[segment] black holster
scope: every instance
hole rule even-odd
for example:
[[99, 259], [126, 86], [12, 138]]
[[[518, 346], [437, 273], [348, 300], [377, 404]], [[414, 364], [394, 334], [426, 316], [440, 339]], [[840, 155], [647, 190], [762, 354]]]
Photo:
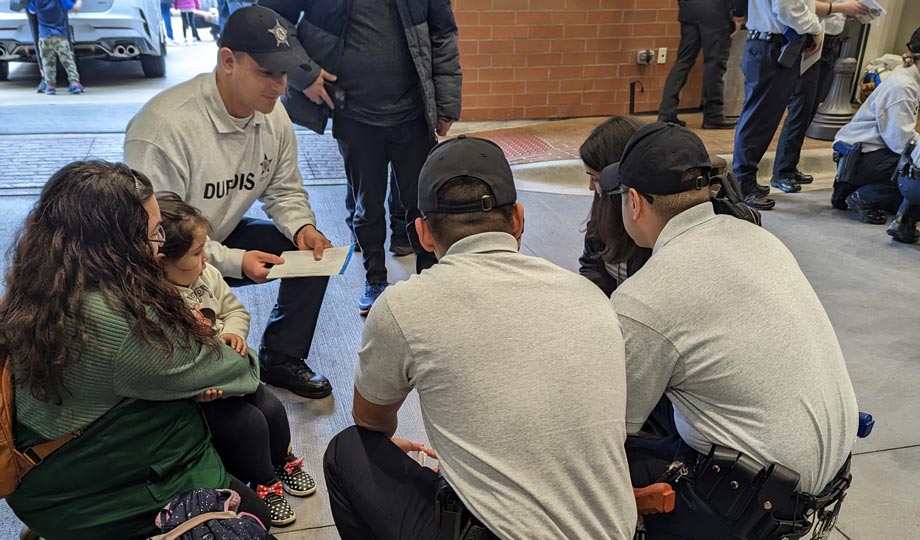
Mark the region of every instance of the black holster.
[[713, 512], [724, 520], [737, 538], [747, 540], [799, 539], [812, 531], [812, 538], [822, 538], [832, 529], [851, 480], [848, 459], [832, 481], [819, 495], [814, 496], [796, 492], [800, 474], [778, 463], [764, 467], [743, 453], [724, 447], [714, 445], [707, 456], [701, 459], [695, 470], [693, 488], [697, 495], [706, 501]]
[[468, 510], [444, 477], [439, 475], [435, 501], [439, 530], [439, 540], [498, 540], [497, 536], [486, 527]]
[[856, 143], [850, 146], [842, 145], [835, 145], [833, 156], [833, 160], [837, 165], [837, 169], [834, 181], [835, 185], [842, 183], [850, 183], [857, 164], [861, 156], [862, 143]]
[[751, 540], [778, 538], [795, 529], [802, 527], [808, 522], [797, 523], [794, 509], [788, 516], [784, 515], [781, 521], [777, 519], [777, 512], [786, 510], [795, 499], [795, 492], [799, 479], [799, 474], [779, 464], [775, 464], [765, 467], [746, 455], [728, 448], [715, 445], [696, 468], [694, 489], [699, 496], [708, 503], [713, 512], [727, 522], [736, 537]]

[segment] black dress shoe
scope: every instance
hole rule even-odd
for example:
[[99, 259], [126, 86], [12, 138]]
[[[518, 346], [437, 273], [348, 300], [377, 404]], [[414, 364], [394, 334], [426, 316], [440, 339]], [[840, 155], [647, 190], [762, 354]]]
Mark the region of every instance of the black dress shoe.
[[920, 231], [917, 230], [916, 220], [905, 215], [899, 214], [892, 220], [887, 229], [887, 234], [892, 237], [895, 241], [911, 244], [917, 243], [920, 239]]
[[716, 119], [704, 119], [702, 123], [701, 128], [705, 130], [721, 130], [734, 129], [737, 124], [737, 120], [723, 117]]
[[672, 123], [678, 125], [682, 127], [686, 127], [686, 122], [681, 120], [676, 117], [671, 117], [667, 118], [659, 117], [658, 120], [659, 123]]
[[887, 221], [884, 215], [880, 210], [869, 207], [865, 200], [860, 195], [858, 191], [853, 191], [845, 200], [848, 207], [856, 211], [862, 221], [868, 224], [875, 224], [873, 225], [883, 224]]
[[744, 203], [751, 208], [758, 210], [771, 210], [775, 205], [775, 200], [759, 195], [759, 193], [753, 193], [744, 197]]
[[806, 174], [797, 170], [793, 173], [793, 177], [797, 183], [802, 184], [809, 184], [813, 183], [814, 179], [813, 175]]
[[315, 399], [323, 398], [332, 393], [332, 387], [328, 380], [323, 376], [314, 372], [302, 359], [267, 350], [263, 347], [259, 349], [260, 373], [261, 380], [267, 384], [286, 389], [300, 396]]
[[792, 177], [773, 177], [771, 180], [771, 186], [775, 187], [786, 193], [795, 193], [801, 191], [801, 185]]

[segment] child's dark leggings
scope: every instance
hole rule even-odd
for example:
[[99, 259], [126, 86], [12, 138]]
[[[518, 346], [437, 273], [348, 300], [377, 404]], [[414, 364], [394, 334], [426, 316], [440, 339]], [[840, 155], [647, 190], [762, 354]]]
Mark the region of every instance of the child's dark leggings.
[[187, 29], [191, 28], [191, 32], [194, 39], [200, 41], [200, 38], [197, 29], [197, 25], [194, 12], [190, 11], [182, 11], [180, 12], [182, 23], [183, 38], [185, 38], [187, 34]]
[[274, 471], [275, 466], [283, 465], [289, 449], [291, 436], [287, 415], [282, 403], [264, 384], [260, 384], [255, 393], [245, 396], [222, 399], [201, 404], [211, 431], [214, 445], [228, 472], [245, 483], [268, 486], [277, 481]]

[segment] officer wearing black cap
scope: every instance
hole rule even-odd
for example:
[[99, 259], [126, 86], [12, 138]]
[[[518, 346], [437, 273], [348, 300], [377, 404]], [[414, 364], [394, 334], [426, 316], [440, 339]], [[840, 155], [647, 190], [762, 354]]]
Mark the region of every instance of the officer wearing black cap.
[[800, 537], [808, 531], [816, 509], [833, 508], [848, 486], [848, 455], [857, 430], [857, 404], [837, 338], [824, 309], [791, 253], [770, 233], [743, 220], [716, 214], [708, 203], [709, 161], [703, 142], [687, 129], [671, 124], [650, 124], [637, 131], [625, 148], [621, 161], [601, 173], [618, 184], [608, 192], [622, 194], [623, 224], [638, 246], [655, 248], [644, 268], [618, 287], [612, 298], [626, 343], [628, 461], [635, 487], [669, 481], [678, 495], [674, 511], [644, 517], [649, 538], [682, 538], [698, 540], [775, 540]]
[[[430, 154], [420, 175], [418, 206], [425, 216], [416, 222], [422, 243], [439, 257], [438, 264], [385, 290], [368, 316], [356, 371], [353, 415], [356, 424], [332, 439], [323, 461], [334, 521], [343, 540], [381, 539], [632, 540], [637, 515], [625, 461], [623, 345], [611, 303], [593, 283], [544, 260], [519, 253], [524, 209], [517, 201], [511, 169], [499, 146], [486, 140], [462, 136], [437, 145]], [[416, 389], [432, 449], [391, 437], [397, 428], [397, 411], [412, 389]], [[405, 455], [411, 449], [439, 458], [441, 477]]]
[[[800, 77], [801, 65], [801, 51], [814, 52], [822, 47], [823, 29], [815, 10], [815, 0], [750, 0], [748, 7], [748, 38], [742, 63], [745, 82], [745, 98], [735, 137], [733, 164], [733, 170], [748, 205], [759, 210], [773, 209], [775, 201], [767, 197], [771, 188], [756, 183], [758, 167], [778, 127]], [[796, 191], [802, 189], [787, 178], [781, 188], [785, 191]], [[785, 49], [789, 61], [782, 65], [779, 60]]]
[[[297, 144], [291, 122], [283, 108], [275, 105], [285, 90], [287, 73], [308, 61], [292, 27], [276, 12], [260, 6], [249, 6], [231, 14], [220, 37], [217, 69], [165, 91], [150, 100], [128, 125], [125, 141], [125, 162], [148, 176], [158, 191], [171, 191], [201, 210], [212, 226], [206, 247], [212, 263], [232, 286], [265, 282], [271, 265], [284, 263], [280, 256], [283, 251], [312, 249], [317, 259], [331, 243], [316, 227], [316, 219], [303, 188], [297, 157]], [[270, 315], [259, 350], [262, 380], [309, 398], [323, 398], [331, 392], [329, 381], [306, 364], [328, 281], [326, 277], [282, 279], [277, 303]], [[271, 221], [246, 217], [247, 210], [258, 200]]]
[[[840, 129], [836, 137], [834, 148], [845, 159], [856, 159], [856, 163], [843, 169], [847, 171], [844, 178], [837, 177], [831, 202], [836, 209], [854, 209], [865, 223], [882, 224], [887, 220], [883, 212], [896, 212], [896, 217], [890, 222], [887, 233], [897, 242], [914, 243], [920, 239], [916, 226], [920, 211], [916, 205], [911, 209], [913, 164], [920, 164], [920, 147], [913, 144], [920, 136], [916, 131], [920, 101], [920, 27], [913, 34], [907, 46], [903, 65], [898, 67], [876, 88], [847, 125]], [[906, 192], [911, 194], [911, 199], [904, 200]]]

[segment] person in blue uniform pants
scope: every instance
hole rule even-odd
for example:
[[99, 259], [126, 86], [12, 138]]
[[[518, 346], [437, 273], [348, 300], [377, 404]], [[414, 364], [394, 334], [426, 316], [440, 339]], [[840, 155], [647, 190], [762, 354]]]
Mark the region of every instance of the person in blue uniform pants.
[[782, 33], [788, 27], [806, 39], [811, 35], [809, 52], [819, 51], [823, 41], [823, 29], [815, 10], [815, 0], [749, 0], [747, 22], [749, 33], [742, 62], [742, 69], [745, 81], [745, 98], [735, 137], [733, 168], [746, 202], [750, 207], [760, 210], [771, 210], [776, 202], [766, 197], [771, 189], [756, 182], [758, 167], [777, 129], [800, 77], [801, 57], [795, 58], [791, 67], [784, 67], [778, 63], [782, 47], [788, 42]]
[[[868, 13], [869, 9], [857, 0], [832, 2], [816, 1], [816, 10], [824, 25], [825, 34], [821, 60], [807, 70], [797, 81], [792, 95], [787, 105], [788, 113], [783, 124], [774, 164], [771, 186], [788, 193], [801, 191], [801, 184], [811, 184], [815, 178], [811, 175], [802, 173], [798, 168], [802, 148], [808, 127], [813, 119], [819, 104], [826, 96], [830, 86], [830, 77], [833, 64], [839, 54], [840, 42], [838, 36], [842, 31], [847, 17], [857, 17]], [[825, 80], [822, 84], [822, 76]]]

